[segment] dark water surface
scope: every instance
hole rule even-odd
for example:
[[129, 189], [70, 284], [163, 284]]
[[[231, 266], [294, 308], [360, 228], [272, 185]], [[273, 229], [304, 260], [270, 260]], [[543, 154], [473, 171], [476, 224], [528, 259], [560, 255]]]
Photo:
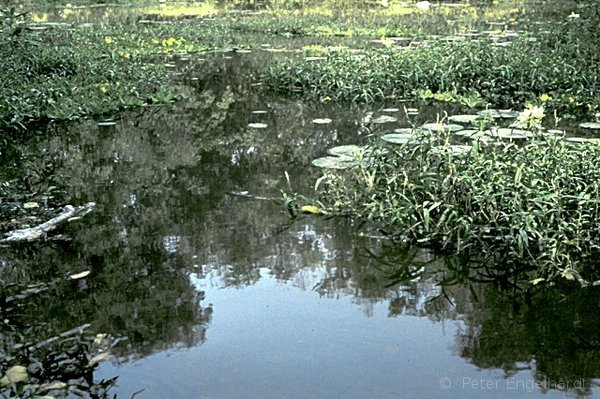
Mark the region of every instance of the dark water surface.
[[[439, 283], [460, 275], [463, 264], [458, 259], [437, 259], [425, 250], [398, 251], [388, 248], [377, 234], [346, 222], [306, 216], [292, 222], [284, 208], [276, 203], [282, 189], [288, 191], [285, 172], [289, 173], [293, 192], [309, 194], [320, 171], [309, 164], [336, 144], [367, 143], [375, 135], [414, 123], [434, 122], [443, 116], [442, 109], [428, 108], [408, 120], [401, 103], [346, 107], [261, 97], [244, 72], [251, 69], [252, 59], [236, 53], [210, 56], [208, 60], [187, 69], [181, 80], [196, 91], [191, 99], [172, 106], [151, 108], [115, 119], [115, 125], [103, 127], [90, 120], [61, 130], [61, 135], [44, 136], [15, 150], [21, 156], [4, 167], [5, 178], [15, 170], [28, 169], [30, 187], [53, 193], [46, 201], [78, 205], [94, 200], [95, 211], [65, 228], [64, 239], [0, 248], [3, 272], [20, 276], [21, 281], [52, 281], [87, 269], [92, 272], [85, 280], [58, 284], [51, 290], [25, 298], [16, 318], [21, 324], [44, 326], [24, 333], [38, 341], [89, 322], [91, 331], [127, 338], [114, 348], [114, 359], [100, 365], [96, 378], [118, 377], [118, 397], [155, 398], [418, 398], [590, 397], [600, 394], [600, 295], [597, 288], [571, 292], [541, 290], [528, 297], [500, 292], [496, 286], [467, 280], [442, 288]], [[395, 115], [399, 122], [365, 126], [364, 117]], [[314, 118], [332, 118], [329, 125], [313, 124]], [[266, 128], [251, 128], [249, 123], [266, 123]], [[382, 111], [387, 107], [399, 107], [399, 111]]]

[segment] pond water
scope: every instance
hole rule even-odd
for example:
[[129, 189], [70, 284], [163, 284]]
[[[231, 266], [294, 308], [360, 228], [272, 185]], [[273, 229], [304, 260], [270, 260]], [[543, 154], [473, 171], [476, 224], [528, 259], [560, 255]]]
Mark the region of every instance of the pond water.
[[[275, 201], [287, 187], [285, 171], [295, 192], [308, 193], [319, 171], [309, 163], [333, 145], [368, 142], [372, 135], [407, 125], [404, 104], [346, 107], [258, 97], [250, 82], [240, 78], [248, 65], [236, 54], [215, 56], [208, 61], [214, 73], [203, 79], [193, 79], [193, 70], [181, 78], [196, 89], [197, 95], [177, 105], [152, 108], [126, 115], [106, 125], [87, 120], [21, 146], [13, 168], [31, 168], [31, 185], [54, 192], [45, 201], [77, 205], [90, 201], [97, 203], [92, 213], [72, 223], [55, 239], [28, 245], [1, 248], [4, 269], [48, 283], [88, 269], [92, 274], [80, 281], [54, 284], [49, 290], [24, 297], [17, 313], [9, 314], [22, 324], [44, 326], [28, 340], [43, 339], [89, 322], [91, 331], [127, 338], [113, 349], [113, 359], [100, 365], [95, 378], [119, 377], [113, 393], [123, 397], [160, 398], [267, 398], [536, 397], [590, 397], [600, 392], [599, 307], [597, 288], [567, 295], [549, 290], [527, 299], [499, 292], [496, 286], [464, 280], [459, 284], [438, 284], [461, 278], [461, 260], [438, 259], [425, 250], [398, 251], [387, 246], [382, 238], [344, 221], [307, 216], [291, 221], [286, 210]], [[364, 117], [395, 114], [399, 121], [364, 127]], [[441, 109], [423, 108], [413, 119], [419, 123], [436, 121]], [[312, 123], [315, 118], [330, 118], [330, 124]], [[260, 128], [249, 127], [253, 122], [267, 125]], [[394, 105], [401, 109], [382, 111]]]
[[[195, 93], [188, 99], [171, 106], [152, 107], [101, 121], [84, 121], [74, 125], [53, 127], [54, 131], [11, 149], [12, 159], [4, 159], [2, 181], [26, 171], [31, 191], [51, 193], [42, 200], [51, 207], [96, 202], [92, 212], [38, 243], [0, 247], [0, 268], [8, 275], [47, 284], [44, 289], [22, 295], [17, 307], [0, 301], [6, 319], [19, 324], [25, 342], [38, 342], [87, 323], [92, 333], [107, 333], [124, 339], [112, 349], [113, 359], [100, 364], [94, 375], [96, 379], [119, 377], [112, 392], [123, 398], [417, 398], [592, 397], [600, 393], [600, 286], [568, 293], [548, 288], [530, 295], [500, 291], [497, 285], [466, 279], [464, 260], [438, 257], [423, 249], [399, 250], [389, 246], [379, 233], [348, 222], [305, 215], [292, 220], [281, 203], [281, 190], [309, 195], [321, 171], [310, 163], [329, 149], [342, 144], [366, 144], [376, 136], [404, 127], [438, 121], [458, 109], [401, 102], [363, 106], [319, 105], [262, 96], [247, 72], [274, 55], [259, 50], [249, 54], [230, 52], [184, 61], [172, 60], [182, 73], [181, 81]], [[32, 209], [19, 212], [18, 223], [39, 224], [42, 218]], [[380, 124], [368, 123], [385, 114], [398, 120]], [[66, 276], [89, 270], [89, 276], [72, 282]]]

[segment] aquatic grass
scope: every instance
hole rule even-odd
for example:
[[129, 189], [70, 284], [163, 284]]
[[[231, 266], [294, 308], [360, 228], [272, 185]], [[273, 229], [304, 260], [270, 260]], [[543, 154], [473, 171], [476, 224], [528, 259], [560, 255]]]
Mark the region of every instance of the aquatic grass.
[[516, 275], [516, 280], [552, 281], [562, 278], [581, 281], [597, 280], [600, 276], [595, 260], [600, 254], [600, 228], [597, 223], [600, 217], [600, 145], [593, 142], [571, 143], [561, 138], [537, 135], [525, 144], [517, 144], [511, 140], [500, 140], [494, 144], [475, 141], [470, 149], [458, 152], [438, 150], [451, 147], [450, 134], [417, 130], [415, 139], [402, 145], [387, 144], [384, 149], [375, 143], [369, 161], [343, 171], [327, 171], [318, 181], [319, 198], [329, 213], [369, 222], [388, 233], [393, 240], [408, 245], [421, 245], [469, 257], [474, 264], [481, 265], [486, 278], [511, 279]]
[[[486, 102], [498, 107], [508, 108], [536, 100], [543, 94], [553, 99], [548, 105], [556, 108], [567, 109], [579, 109], [584, 112], [594, 112], [598, 99], [598, 64], [585, 59], [571, 57], [570, 50], [561, 53], [561, 48], [549, 50], [524, 38], [515, 40], [510, 47], [496, 47], [489, 39], [476, 42], [459, 42], [431, 41], [425, 46], [404, 49], [388, 48], [367, 50], [362, 54], [340, 51], [329, 54], [325, 60], [309, 64], [290, 59], [283, 60], [269, 69], [262, 79], [269, 89], [279, 94], [292, 94], [315, 99], [329, 98], [338, 101], [370, 102], [410, 97], [417, 93], [428, 93], [427, 98], [461, 101], [468, 106], [477, 106]], [[441, 93], [452, 93], [448, 99]]]

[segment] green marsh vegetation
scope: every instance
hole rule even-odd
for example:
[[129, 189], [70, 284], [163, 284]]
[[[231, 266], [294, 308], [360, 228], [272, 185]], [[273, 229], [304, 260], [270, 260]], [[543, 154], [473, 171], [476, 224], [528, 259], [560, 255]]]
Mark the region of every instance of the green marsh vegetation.
[[[32, 4], [4, 1], [1, 10], [0, 56], [7, 61], [0, 74], [0, 124], [6, 144], [18, 134], [26, 140], [29, 125], [87, 118], [114, 118], [122, 110], [188, 99], [195, 94], [184, 81], [191, 70], [210, 79], [211, 65], [202, 62], [209, 52], [248, 49], [270, 55], [263, 64], [253, 63], [247, 73], [256, 83], [255, 90], [282, 97], [292, 97], [311, 102], [369, 103], [405, 100], [456, 102], [468, 110], [495, 107], [521, 109], [526, 103], [543, 104], [546, 111], [589, 117], [600, 110], [598, 90], [598, 2], [557, 2], [553, 5], [524, 1], [433, 6], [428, 10], [417, 9], [411, 4], [391, 1], [386, 8], [377, 2], [303, 1], [273, 1], [253, 5], [242, 1], [156, 4], [140, 1], [116, 11], [113, 6], [94, 18], [89, 7], [52, 5], [48, 10], [32, 9]], [[522, 147], [509, 143], [504, 151], [482, 147], [460, 162], [461, 170], [428, 158], [429, 136], [418, 150], [381, 152], [371, 165], [362, 165], [347, 193], [330, 174], [320, 187], [329, 187], [324, 200], [336, 205], [336, 211], [351, 214], [399, 228], [391, 234], [409, 237], [409, 241], [434, 243], [442, 248], [463, 253], [487, 242], [486, 263], [510, 253], [517, 270], [522, 259], [529, 265], [537, 259], [538, 278], [551, 279], [559, 274], [590, 271], [591, 265], [579, 268], [576, 253], [592, 260], [595, 249], [590, 215], [569, 213], [575, 205], [565, 199], [581, 195], [595, 202], [593, 174], [596, 150], [595, 143], [580, 143], [576, 150], [568, 143], [537, 140]], [[414, 192], [415, 207], [437, 204], [431, 213], [464, 205], [461, 198], [445, 198], [462, 183], [480, 194], [503, 191], [507, 200], [518, 198], [507, 193], [520, 192], [524, 199], [518, 204], [497, 202], [504, 224], [494, 232], [485, 223], [496, 224], [496, 218], [469, 221], [497, 238], [486, 240], [468, 224], [454, 233], [416, 228], [405, 234], [401, 228], [415, 225], [408, 216], [389, 216], [402, 211], [402, 202], [370, 203], [365, 198], [381, 199], [372, 192], [383, 181], [415, 172], [401, 157], [432, 167], [438, 183], [448, 185], [448, 193], [439, 194]], [[569, 212], [536, 223], [535, 231], [556, 235], [533, 247], [530, 207], [534, 192], [542, 196], [553, 192]], [[552, 171], [562, 171], [563, 181], [552, 186], [534, 185]], [[356, 202], [340, 201], [349, 207], [342, 211], [335, 196], [363, 198]], [[498, 166], [492, 159], [509, 153], [516, 158]], [[497, 187], [486, 186], [493, 174], [498, 174]], [[562, 217], [580, 221], [566, 228]], [[587, 185], [571, 183], [571, 173]], [[459, 172], [455, 186], [446, 179]], [[516, 171], [527, 177], [515, 183]], [[377, 181], [385, 163], [385, 179]], [[61, 23], [46, 23], [51, 15]], [[244, 92], [234, 90], [234, 96], [248, 94]], [[464, 235], [474, 238], [466, 245]], [[363, 206], [380, 209], [363, 211]]]

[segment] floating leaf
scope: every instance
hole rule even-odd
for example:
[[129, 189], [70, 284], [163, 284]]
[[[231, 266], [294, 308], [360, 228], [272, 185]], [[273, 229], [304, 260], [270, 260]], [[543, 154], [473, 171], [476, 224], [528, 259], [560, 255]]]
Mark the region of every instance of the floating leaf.
[[416, 143], [417, 141], [417, 137], [413, 134], [391, 133], [393, 134], [388, 134], [381, 136], [381, 139], [387, 142], [395, 144], [403, 144]]
[[501, 115], [499, 111], [492, 109], [486, 109], [488, 110], [483, 110], [478, 112], [477, 114], [480, 116], [487, 118], [495, 118], [493, 119], [501, 118]]
[[478, 121], [482, 119], [482, 116], [478, 115], [453, 115], [448, 117], [448, 120], [452, 122], [463, 123], [472, 123]]
[[355, 145], [344, 145], [340, 146], [334, 147], [326, 151], [329, 154], [335, 156], [346, 156], [355, 159], [356, 157], [361, 155], [365, 148], [366, 147]]
[[501, 118], [505, 119], [509, 119], [516, 118], [521, 114], [521, 112], [512, 110], [498, 110], [499, 113]]
[[371, 122], [375, 124], [379, 124], [392, 123], [397, 121], [398, 119], [395, 117], [387, 115], [382, 115], [378, 117], [373, 119], [372, 120]]
[[393, 130], [395, 131], [393, 132], [400, 134], [414, 135], [416, 132], [420, 131], [420, 129], [406, 128], [398, 128]]
[[328, 118], [317, 118], [312, 121], [312, 123], [317, 124], [328, 124], [332, 122], [332, 120]]
[[326, 214], [326, 212], [322, 210], [322, 209], [316, 206], [312, 205], [305, 205], [300, 208], [300, 212], [308, 214], [318, 215], [322, 215]]
[[578, 125], [582, 128], [589, 129], [600, 129], [600, 122], [583, 122], [585, 123], [581, 123]]
[[519, 117], [520, 113], [519, 111], [507, 110], [486, 109], [488, 110], [483, 110], [478, 112], [477, 114], [483, 117], [496, 119], [501, 118], [507, 119]]
[[268, 125], [264, 123], [250, 123], [249, 122], [248, 127], [256, 129], [259, 129], [266, 128]]
[[462, 130], [465, 128], [461, 125], [455, 124], [433, 123], [428, 123], [421, 126], [422, 129], [438, 132], [452, 132]]
[[328, 157], [324, 157], [318, 158], [312, 161], [312, 165], [317, 167], [331, 169], [347, 169], [357, 165], [358, 164], [352, 157], [326, 156]]
[[22, 382], [26, 382], [30, 379], [26, 367], [18, 365], [10, 367], [5, 374], [0, 380], [0, 385], [5, 386]]

